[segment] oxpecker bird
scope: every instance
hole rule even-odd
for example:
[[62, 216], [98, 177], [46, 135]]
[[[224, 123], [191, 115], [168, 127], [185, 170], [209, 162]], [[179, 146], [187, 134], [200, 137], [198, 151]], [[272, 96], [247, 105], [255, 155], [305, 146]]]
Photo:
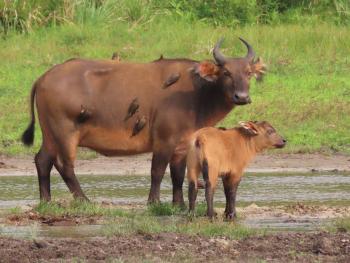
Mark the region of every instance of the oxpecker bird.
[[136, 135], [145, 127], [147, 120], [148, 119], [144, 116], [140, 117], [142, 118], [138, 118], [134, 126], [133, 131], [131, 137], [135, 136]]
[[163, 84], [162, 87], [164, 89], [170, 86], [178, 81], [180, 77], [180, 74], [178, 73], [173, 73], [175, 74], [171, 74]]
[[116, 52], [114, 52], [111, 59], [114, 60], [118, 61], [119, 62], [121, 60], [119, 54]]
[[125, 117], [124, 121], [126, 121], [136, 113], [139, 108], [139, 106], [137, 98], [135, 98], [131, 103], [129, 106], [126, 117]]

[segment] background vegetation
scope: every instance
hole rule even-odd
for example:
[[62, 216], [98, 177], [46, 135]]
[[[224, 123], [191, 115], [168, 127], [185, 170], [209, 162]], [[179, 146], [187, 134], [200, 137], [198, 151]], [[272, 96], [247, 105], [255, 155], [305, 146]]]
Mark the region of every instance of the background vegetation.
[[28, 103], [29, 92], [33, 81], [54, 64], [60, 63], [72, 57], [101, 58], [110, 58], [113, 51], [117, 51], [124, 60], [147, 62], [163, 54], [167, 57], [190, 57], [196, 59], [211, 59], [210, 49], [220, 36], [225, 36], [223, 51], [228, 56], [240, 56], [245, 54], [244, 46], [236, 39], [240, 35], [250, 42], [269, 67], [269, 71], [263, 83], [259, 84], [252, 83], [251, 94], [253, 101], [252, 105], [236, 108], [222, 123], [227, 126], [234, 126], [237, 121], [246, 119], [269, 120], [288, 139], [289, 144], [285, 151], [292, 152], [335, 152], [350, 153], [350, 29], [350, 2], [346, 0], [314, 0], [310, 1], [294, 0], [215, 0], [211, 1], [159, 0], [74, 0], [5, 0], [0, 3], [0, 85], [0, 154], [27, 154], [37, 150], [40, 144], [40, 128], [36, 129], [35, 148], [24, 149], [19, 139], [29, 120]]

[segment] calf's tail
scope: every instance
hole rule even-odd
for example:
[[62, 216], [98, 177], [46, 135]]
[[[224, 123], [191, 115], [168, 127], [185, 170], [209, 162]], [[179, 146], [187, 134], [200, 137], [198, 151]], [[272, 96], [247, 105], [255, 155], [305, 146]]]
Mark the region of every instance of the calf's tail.
[[31, 146], [33, 143], [34, 139], [35, 121], [34, 103], [36, 90], [36, 84], [34, 84], [31, 91], [30, 98], [30, 107], [31, 120], [27, 128], [22, 135], [21, 139], [23, 143], [27, 146]]
[[201, 170], [203, 177], [203, 178], [206, 182], [208, 179], [208, 163], [207, 159], [205, 155], [204, 146], [203, 140], [200, 137], [196, 139], [195, 144], [200, 162]]

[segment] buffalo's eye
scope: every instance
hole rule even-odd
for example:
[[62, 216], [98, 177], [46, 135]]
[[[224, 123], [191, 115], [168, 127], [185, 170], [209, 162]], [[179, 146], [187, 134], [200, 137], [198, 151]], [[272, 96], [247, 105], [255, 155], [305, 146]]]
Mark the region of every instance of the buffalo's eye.
[[222, 73], [226, 76], [231, 76], [231, 73], [227, 70], [226, 70]]
[[251, 78], [253, 74], [253, 72], [252, 71], [248, 71], [247, 74], [248, 77]]

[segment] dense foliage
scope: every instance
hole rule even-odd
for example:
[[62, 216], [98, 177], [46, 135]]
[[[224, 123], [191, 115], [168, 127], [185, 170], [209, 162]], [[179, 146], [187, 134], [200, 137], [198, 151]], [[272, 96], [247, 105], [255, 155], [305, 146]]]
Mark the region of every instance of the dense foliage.
[[169, 16], [176, 16], [193, 20], [202, 20], [212, 25], [231, 26], [262, 24], [299, 23], [317, 23], [324, 21], [336, 24], [350, 24], [350, 1], [346, 0], [224, 0], [172, 0], [168, 1], [160, 0], [3, 0], [0, 4], [0, 29], [3, 34], [7, 34], [11, 30], [22, 32], [29, 32], [37, 27], [55, 25], [66, 23], [82, 23], [95, 22], [99, 20], [109, 23], [121, 20], [138, 23], [150, 22], [156, 15]]

